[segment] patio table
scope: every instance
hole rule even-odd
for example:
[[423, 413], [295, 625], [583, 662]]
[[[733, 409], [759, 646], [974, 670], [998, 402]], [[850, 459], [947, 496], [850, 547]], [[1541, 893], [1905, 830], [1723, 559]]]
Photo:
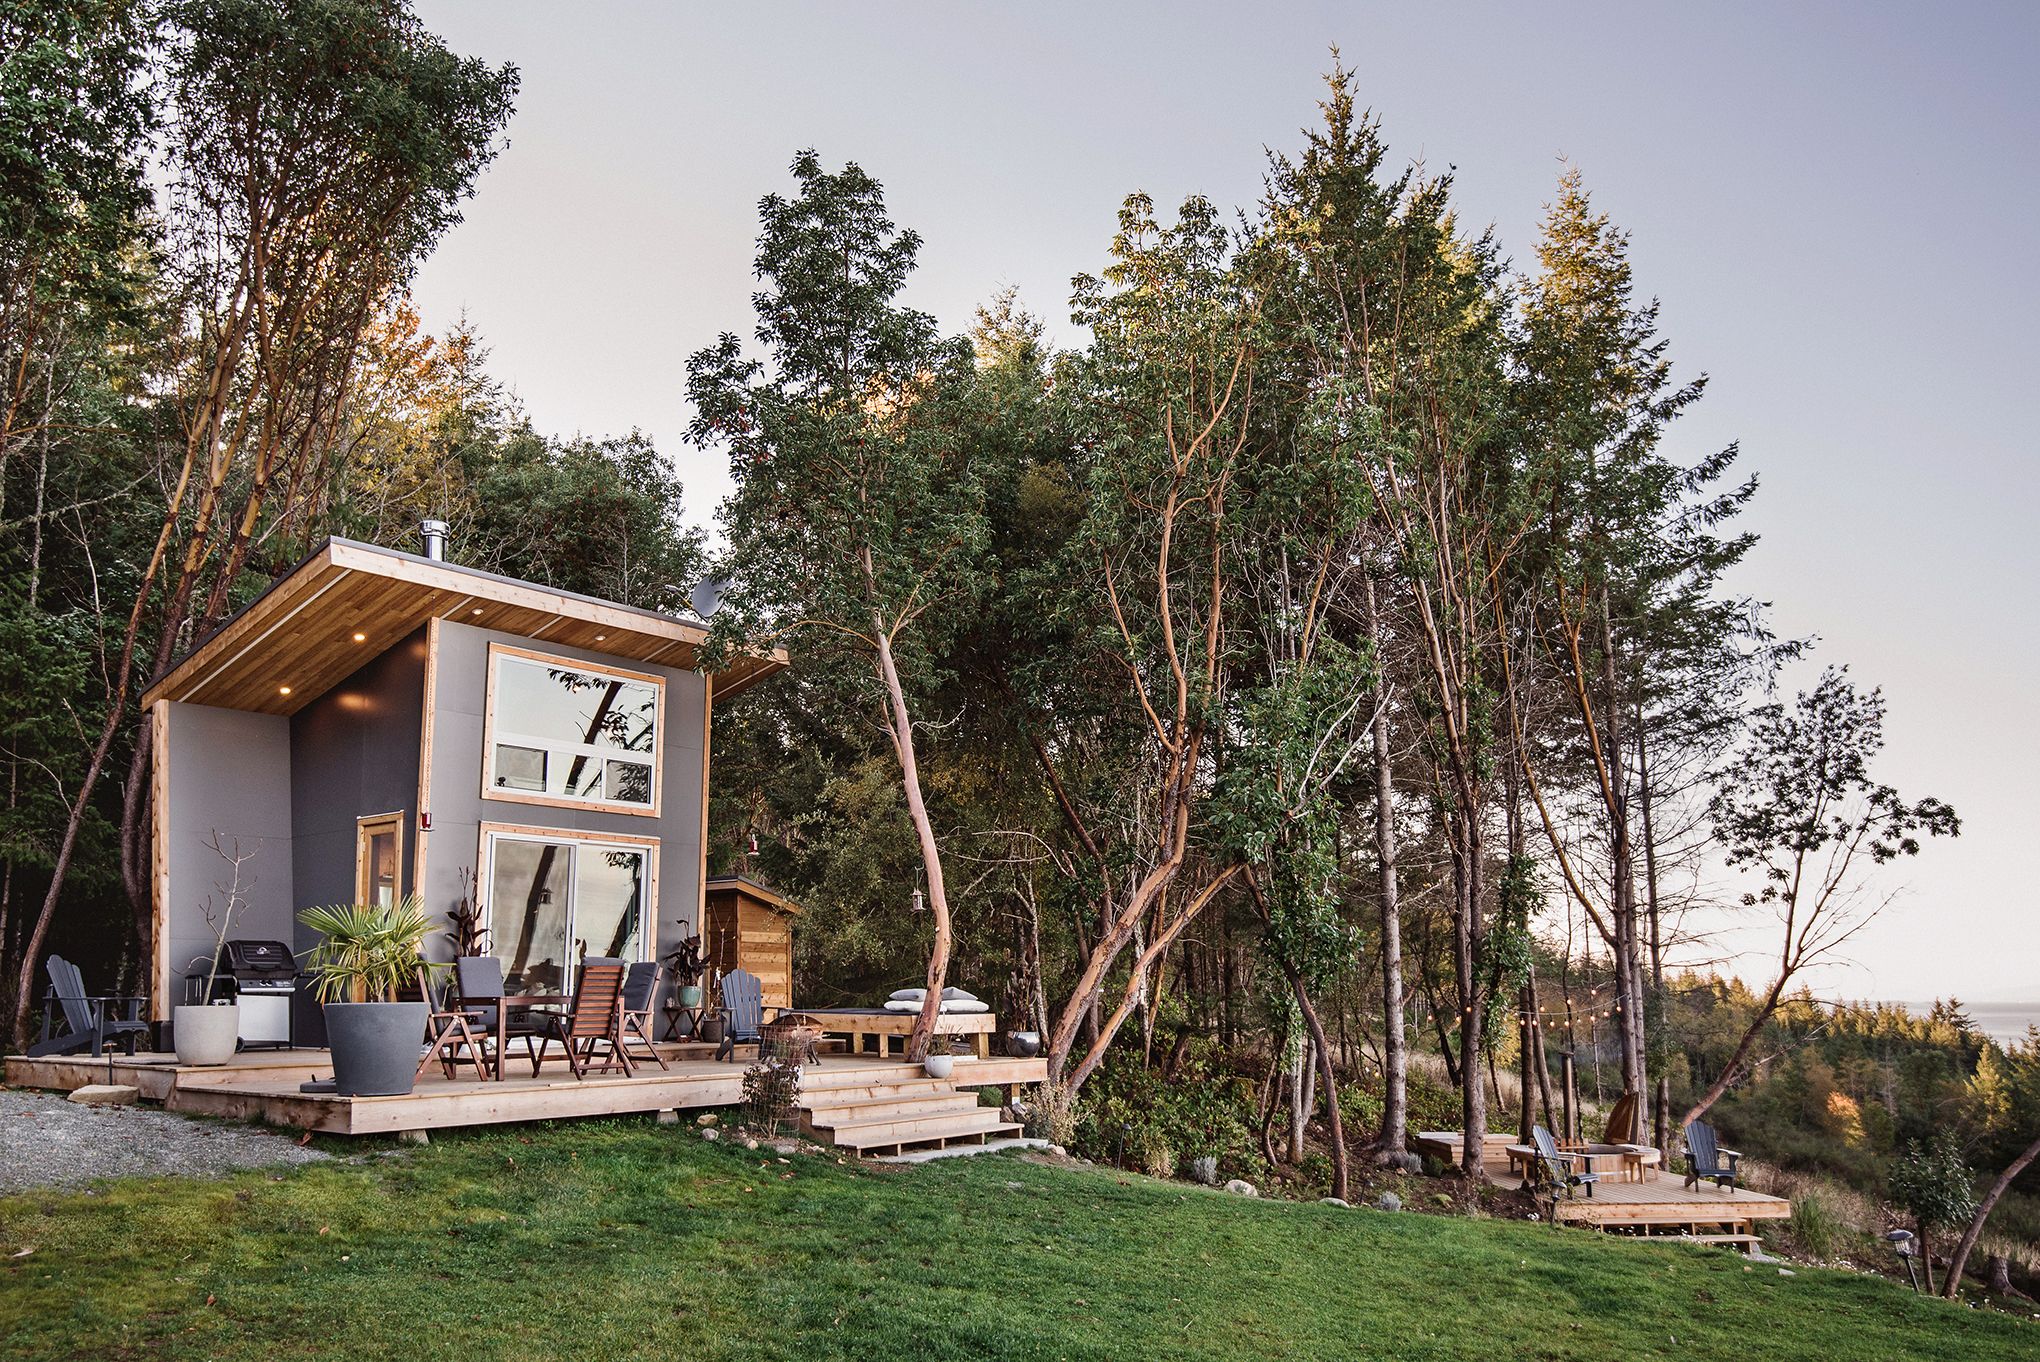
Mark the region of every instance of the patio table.
[[509, 1013], [512, 1008], [556, 1007], [568, 1005], [572, 999], [563, 995], [503, 995], [496, 998], [496, 1050], [494, 1066], [494, 1079], [499, 1082], [505, 1079], [504, 1065], [509, 1039], [508, 1023]]

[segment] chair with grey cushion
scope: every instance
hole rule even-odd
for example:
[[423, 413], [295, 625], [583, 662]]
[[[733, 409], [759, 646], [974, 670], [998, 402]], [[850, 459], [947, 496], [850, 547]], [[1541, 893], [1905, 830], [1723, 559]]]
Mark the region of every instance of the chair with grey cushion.
[[645, 1055], [657, 1063], [663, 1071], [669, 1067], [653, 1043], [649, 1034], [661, 971], [661, 965], [655, 961], [642, 961], [631, 964], [626, 974], [622, 995], [623, 1001], [622, 1032], [626, 1046], [634, 1039], [644, 1047]]
[[1696, 1190], [1700, 1181], [1712, 1181], [1719, 1187], [1725, 1186], [1733, 1196], [1739, 1175], [1740, 1152], [1720, 1147], [1715, 1129], [1706, 1121], [1694, 1121], [1684, 1127], [1688, 1168], [1683, 1186]]
[[[45, 1009], [39, 1039], [27, 1048], [29, 1058], [89, 1051], [94, 1057], [101, 1055], [109, 1042], [121, 1045], [130, 1057], [135, 1053], [137, 1042], [149, 1033], [149, 1024], [140, 1017], [144, 998], [133, 995], [88, 995], [78, 967], [52, 954], [45, 964], [52, 985], [45, 997]], [[54, 1023], [61, 1018], [65, 1030], [54, 1031]]]
[[505, 979], [502, 961], [492, 956], [459, 957], [455, 962], [455, 982], [458, 993], [458, 1006], [465, 1016], [469, 1031], [479, 1039], [494, 1040], [499, 1055], [510, 1040], [523, 1039], [527, 1058], [536, 1058], [534, 1038], [546, 1027], [551, 1014], [531, 1009], [519, 1009], [509, 1014], [505, 1035], [497, 1036], [497, 1001], [505, 995]]

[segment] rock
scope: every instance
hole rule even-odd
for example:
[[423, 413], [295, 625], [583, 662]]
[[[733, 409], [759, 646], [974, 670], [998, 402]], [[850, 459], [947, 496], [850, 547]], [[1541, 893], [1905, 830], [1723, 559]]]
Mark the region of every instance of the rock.
[[1386, 1212], [1399, 1212], [1403, 1205], [1401, 1198], [1392, 1191], [1384, 1191], [1374, 1204], [1376, 1209]]
[[429, 1145], [430, 1141], [429, 1131], [422, 1129], [401, 1130], [396, 1133], [396, 1138], [402, 1143], [421, 1145]]
[[1194, 1158], [1190, 1161], [1190, 1170], [1193, 1180], [1205, 1186], [1218, 1186], [1217, 1161], [1215, 1157], [1207, 1155]]
[[130, 1085], [106, 1084], [89, 1084], [72, 1091], [67, 1097], [70, 1102], [92, 1106], [122, 1106], [137, 1104], [140, 1096], [138, 1087]]
[[718, 1115], [713, 1112], [704, 1112], [696, 1118], [696, 1125], [705, 1128], [712, 1128], [718, 1124]]
[[712, 1142], [719, 1140], [719, 1132], [715, 1129], [710, 1127], [702, 1129], [701, 1135], [704, 1140]]
[[1786, 1277], [1797, 1276], [1793, 1270], [1782, 1267], [1778, 1269], [1778, 1275]]
[[1252, 1183], [1238, 1179], [1233, 1179], [1224, 1184], [1224, 1191], [1229, 1193], [1250, 1198], [1258, 1197], [1258, 1190]]
[[745, 1140], [745, 1149], [756, 1151], [759, 1147], [759, 1142], [754, 1138], [750, 1138]]
[[1068, 1157], [1068, 1150], [1063, 1146], [1059, 1144], [1051, 1143], [1046, 1148], [1045, 1152], [1052, 1156], [1059, 1157]]
[[656, 1114], [656, 1122], [661, 1125], [678, 1125], [681, 1119], [678, 1111], [671, 1109], [661, 1109]]
[[1343, 1199], [1331, 1196], [1320, 1198], [1320, 1204], [1332, 1206], [1340, 1208], [1350, 1208], [1350, 1203]]

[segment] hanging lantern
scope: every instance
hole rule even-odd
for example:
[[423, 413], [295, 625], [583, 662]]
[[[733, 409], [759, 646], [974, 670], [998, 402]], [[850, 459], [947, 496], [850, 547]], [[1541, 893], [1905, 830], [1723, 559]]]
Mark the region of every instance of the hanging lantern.
[[911, 901], [911, 911], [918, 913], [926, 911], [925, 893], [917, 886], [912, 892]]

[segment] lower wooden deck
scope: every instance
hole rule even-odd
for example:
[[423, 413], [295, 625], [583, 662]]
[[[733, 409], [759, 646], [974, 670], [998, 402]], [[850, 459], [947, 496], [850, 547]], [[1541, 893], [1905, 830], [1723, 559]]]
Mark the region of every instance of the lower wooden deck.
[[[1685, 1187], [1678, 1172], [1648, 1169], [1640, 1182], [1606, 1174], [1594, 1187], [1591, 1197], [1583, 1192], [1557, 1201], [1555, 1211], [1557, 1222], [1601, 1229], [1624, 1229], [1643, 1233], [1674, 1232], [1690, 1235], [1750, 1236], [1759, 1222], [1789, 1218], [1793, 1209], [1790, 1200], [1745, 1189], [1730, 1191], [1707, 1184], [1694, 1188]], [[1516, 1137], [1489, 1135], [1483, 1151], [1483, 1165], [1489, 1180], [1502, 1187], [1520, 1188], [1524, 1182], [1508, 1161], [1506, 1150]], [[1456, 1164], [1462, 1140], [1456, 1132], [1422, 1132], [1410, 1141], [1417, 1151]]]
[[[719, 1107], [740, 1103], [744, 1062], [716, 1062], [709, 1046], [661, 1044], [669, 1069], [645, 1062], [634, 1075], [604, 1074], [576, 1080], [562, 1062], [534, 1077], [512, 1056], [511, 1076], [500, 1082], [476, 1080], [470, 1071], [449, 1081], [434, 1067], [406, 1096], [358, 1097], [301, 1093], [299, 1084], [332, 1075], [325, 1051], [279, 1051], [241, 1054], [228, 1066], [180, 1066], [170, 1054], [85, 1058], [7, 1059], [5, 1073], [8, 1084], [70, 1091], [88, 1084], [126, 1084], [170, 1110], [346, 1135], [378, 1135], [499, 1123]], [[1010, 1086], [1044, 1081], [1046, 1064], [1040, 1059], [957, 1058], [951, 1083], [960, 1087]], [[919, 1066], [872, 1056], [823, 1055], [814, 1068], [832, 1077], [865, 1072], [876, 1082], [919, 1071]]]

